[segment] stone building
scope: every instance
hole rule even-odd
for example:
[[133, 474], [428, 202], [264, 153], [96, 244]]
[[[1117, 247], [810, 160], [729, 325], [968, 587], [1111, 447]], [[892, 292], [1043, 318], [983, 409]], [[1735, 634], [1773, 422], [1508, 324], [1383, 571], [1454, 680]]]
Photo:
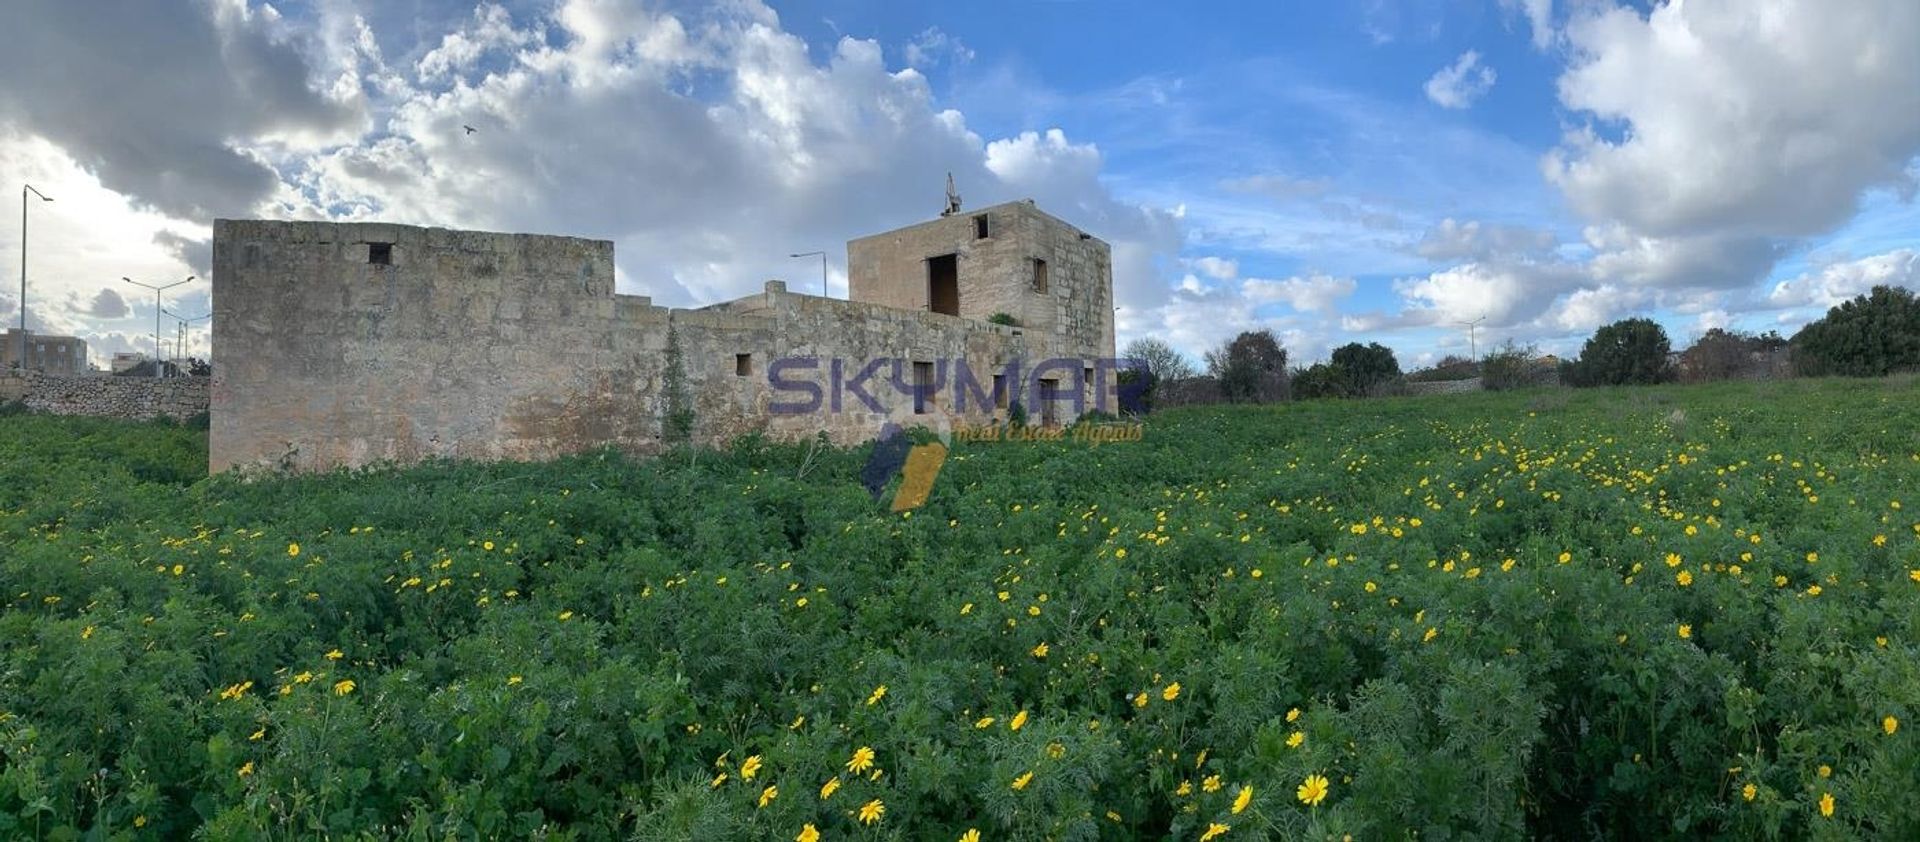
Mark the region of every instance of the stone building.
[[[889, 423], [936, 428], [1004, 420], [1019, 407], [1036, 423], [1067, 423], [1090, 409], [1115, 409], [1110, 247], [1025, 201], [1004, 204], [853, 241], [848, 247], [850, 301], [796, 293], [771, 280], [760, 293], [699, 309], [670, 309], [615, 291], [612, 242], [553, 236], [456, 231], [389, 224], [215, 220], [213, 256], [215, 370], [211, 399], [211, 470], [263, 464], [310, 470], [432, 458], [537, 459], [604, 446], [648, 453], [669, 437], [669, 415], [691, 414], [693, 440], [716, 443], [751, 431], [782, 439], [826, 434], [840, 444], [870, 439]], [[671, 389], [676, 358], [682, 390]]]
[[[62, 375], [84, 374], [90, 371], [86, 341], [76, 337], [28, 333], [25, 342], [25, 370]], [[22, 356], [22, 332], [17, 328], [8, 328], [0, 338], [0, 370], [19, 369]]]

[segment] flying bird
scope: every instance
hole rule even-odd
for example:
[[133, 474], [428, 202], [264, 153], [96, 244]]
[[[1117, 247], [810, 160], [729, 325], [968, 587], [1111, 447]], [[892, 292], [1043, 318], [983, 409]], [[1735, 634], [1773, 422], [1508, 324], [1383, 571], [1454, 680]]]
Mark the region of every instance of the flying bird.
[[463, 124], [462, 128], [464, 129], [466, 134], [470, 135], [476, 132], [478, 130], [471, 126]]

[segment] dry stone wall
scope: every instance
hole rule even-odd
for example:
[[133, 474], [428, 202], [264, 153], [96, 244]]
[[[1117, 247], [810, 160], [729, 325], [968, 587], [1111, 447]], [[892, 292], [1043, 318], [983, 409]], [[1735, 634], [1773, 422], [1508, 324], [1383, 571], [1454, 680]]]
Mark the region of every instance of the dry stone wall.
[[79, 375], [75, 376], [29, 373], [23, 378], [5, 378], [12, 383], [0, 385], [0, 399], [17, 399], [30, 410], [60, 415], [96, 416], [140, 420], [163, 417], [181, 420], [209, 411], [210, 380], [204, 377], [151, 378]]

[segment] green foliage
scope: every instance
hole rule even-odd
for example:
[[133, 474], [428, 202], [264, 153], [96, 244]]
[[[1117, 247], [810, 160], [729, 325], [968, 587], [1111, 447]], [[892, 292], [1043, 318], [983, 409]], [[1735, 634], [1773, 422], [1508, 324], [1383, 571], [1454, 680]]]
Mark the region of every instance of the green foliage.
[[1396, 359], [1391, 349], [1377, 343], [1362, 345], [1356, 342], [1335, 349], [1331, 355], [1331, 363], [1343, 375], [1350, 395], [1362, 396], [1372, 394], [1378, 388], [1400, 376], [1401, 372]]
[[683, 351], [675, 327], [670, 325], [666, 350], [662, 389], [664, 400], [662, 423], [662, 439], [669, 444], [683, 444], [691, 439], [696, 420], [684, 365]]
[[994, 324], [1018, 327], [1019, 323], [1016, 318], [1010, 314], [1003, 312], [996, 312], [988, 317], [987, 321]]
[[1672, 372], [1668, 360], [1670, 345], [1663, 328], [1651, 319], [1635, 318], [1619, 321], [1602, 327], [1586, 342], [1578, 359], [1563, 368], [1563, 378], [1573, 386], [1593, 386], [1660, 383], [1670, 379]]
[[1336, 365], [1325, 363], [1318, 363], [1303, 369], [1297, 369], [1292, 373], [1290, 385], [1293, 397], [1304, 400], [1349, 397], [1353, 395], [1350, 379], [1345, 371]]
[[1218, 350], [1206, 353], [1206, 361], [1209, 373], [1218, 382], [1223, 398], [1230, 401], [1264, 402], [1284, 398], [1286, 390], [1287, 354], [1269, 329], [1242, 333]]
[[[746, 438], [691, 460], [590, 453], [542, 464], [431, 463], [413, 468], [260, 479], [204, 478], [205, 435], [188, 427], [21, 415], [0, 423], [0, 838], [792, 839], [809, 823], [827, 839], [954, 839], [974, 827], [988, 839], [1195, 839], [1217, 822], [1234, 838], [1920, 838], [1920, 461], [1911, 382], [1796, 381], [1446, 397], [1409, 401], [1190, 408], [1157, 413], [1139, 443], [956, 443], [924, 508], [893, 514], [858, 483], [867, 452]], [[1309, 808], [1294, 793], [1311, 774], [1328, 780], [1326, 800]], [[856, 808], [877, 799], [885, 816], [864, 827]], [[847, 771], [858, 748], [872, 748], [874, 769]]]
[[1802, 328], [1792, 339], [1795, 367], [1801, 374], [1813, 376], [1879, 376], [1898, 371], [1920, 368], [1920, 299], [1911, 291], [1901, 287], [1877, 286], [1871, 292], [1830, 309], [1825, 317]]
[[1521, 346], [1510, 340], [1488, 354], [1481, 362], [1482, 388], [1494, 391], [1502, 391], [1540, 384], [1543, 376], [1552, 374], [1543, 368], [1536, 346], [1531, 345]]

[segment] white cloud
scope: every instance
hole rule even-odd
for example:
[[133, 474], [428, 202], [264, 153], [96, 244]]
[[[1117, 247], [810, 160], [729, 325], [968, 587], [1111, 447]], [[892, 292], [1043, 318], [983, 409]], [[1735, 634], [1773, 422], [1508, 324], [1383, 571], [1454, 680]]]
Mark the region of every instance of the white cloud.
[[1531, 41], [1536, 50], [1545, 50], [1550, 46], [1556, 34], [1552, 24], [1553, 0], [1499, 0], [1500, 6], [1510, 12], [1518, 12], [1524, 16], [1529, 26]]
[[1885, 253], [1848, 261], [1830, 263], [1813, 271], [1775, 285], [1766, 298], [1775, 307], [1831, 307], [1868, 292], [1875, 286], [1901, 286], [1920, 289], [1920, 252], [1913, 249], [1899, 249]]
[[1415, 247], [1416, 254], [1434, 260], [1483, 259], [1491, 256], [1536, 254], [1551, 251], [1557, 241], [1553, 231], [1514, 225], [1489, 224], [1471, 220], [1463, 222], [1448, 217], [1427, 230]]
[[1238, 277], [1239, 267], [1235, 260], [1222, 258], [1214, 256], [1205, 256], [1188, 261], [1190, 265], [1202, 274], [1217, 280], [1231, 281]]
[[1306, 179], [1274, 174], [1264, 174], [1225, 180], [1221, 182], [1221, 187], [1231, 192], [1259, 194], [1281, 202], [1288, 202], [1300, 199], [1320, 197], [1332, 188], [1331, 180], [1324, 178]]
[[1480, 57], [1477, 51], [1469, 50], [1461, 55], [1454, 64], [1439, 70], [1425, 83], [1424, 90], [1429, 100], [1443, 107], [1453, 109], [1464, 109], [1491, 90], [1497, 79], [1497, 75], [1493, 68], [1480, 64]]
[[1920, 5], [1908, 0], [1769, 0], [1693, 0], [1655, 5], [1646, 18], [1634, 9], [1603, 4], [1573, 17], [1565, 30], [1573, 58], [1559, 82], [1559, 98], [1568, 108], [1589, 114], [1598, 125], [1573, 131], [1544, 162], [1544, 173], [1590, 221], [1623, 223], [1642, 236], [1796, 237], [1822, 233], [1853, 215], [1861, 191], [1878, 185], [1913, 190], [1908, 164], [1920, 150], [1920, 41]]
[[[846, 37], [831, 45], [824, 58], [753, 0], [669, 10], [631, 0], [563, 0], [543, 9], [513, 13], [488, 2], [384, 62], [374, 30], [348, 3], [324, 3], [306, 31], [262, 7], [228, 1], [164, 16], [159, 41], [223, 45], [155, 67], [135, 60], [155, 37], [138, 14], [88, 32], [99, 53], [89, 62], [44, 62], [15, 77], [25, 52], [0, 59], [10, 78], [30, 79], [47, 68], [78, 64], [81, 81], [133, 80], [114, 96], [141, 97], [141, 108], [116, 109], [116, 97], [81, 97], [48, 115], [12, 83], [0, 91], [0, 158], [74, 214], [64, 228], [35, 208], [33, 318], [36, 328], [94, 335], [103, 346], [139, 334], [152, 306], [130, 295], [131, 324], [88, 313], [101, 279], [204, 275], [210, 215], [363, 220], [602, 237], [616, 241], [619, 287], [674, 305], [702, 304], [752, 292], [767, 278], [805, 276], [788, 252], [823, 247], [836, 257], [844, 240], [934, 216], [951, 171], [971, 208], [1025, 197], [1111, 243], [1118, 302], [1144, 314], [1164, 306], [1172, 293], [1162, 270], [1176, 264], [1185, 237], [1176, 211], [1117, 200], [1103, 183], [1101, 150], [1056, 128], [998, 139], [980, 138], [958, 111], [938, 107], [922, 73], [886, 65], [879, 43]], [[84, 25], [64, 3], [28, 9], [36, 29], [56, 33]], [[143, 126], [161, 105], [203, 96], [222, 100], [225, 114], [178, 108]], [[923, 33], [922, 49], [943, 48], [948, 62], [966, 57], [964, 45]], [[169, 299], [182, 312], [205, 312], [205, 301]], [[173, 78], [198, 85], [193, 97], [175, 96]], [[832, 292], [845, 295], [845, 273], [835, 265]], [[45, 278], [55, 264], [74, 277]]]
[[1254, 304], [1284, 303], [1296, 311], [1329, 314], [1334, 311], [1339, 302], [1352, 295], [1358, 286], [1352, 278], [1338, 278], [1319, 274], [1276, 280], [1249, 278], [1241, 284], [1241, 293]]
[[928, 67], [942, 63], [965, 64], [973, 60], [976, 54], [957, 37], [944, 32], [937, 27], [928, 27], [907, 44], [904, 49], [905, 60], [909, 66], [917, 68]]

